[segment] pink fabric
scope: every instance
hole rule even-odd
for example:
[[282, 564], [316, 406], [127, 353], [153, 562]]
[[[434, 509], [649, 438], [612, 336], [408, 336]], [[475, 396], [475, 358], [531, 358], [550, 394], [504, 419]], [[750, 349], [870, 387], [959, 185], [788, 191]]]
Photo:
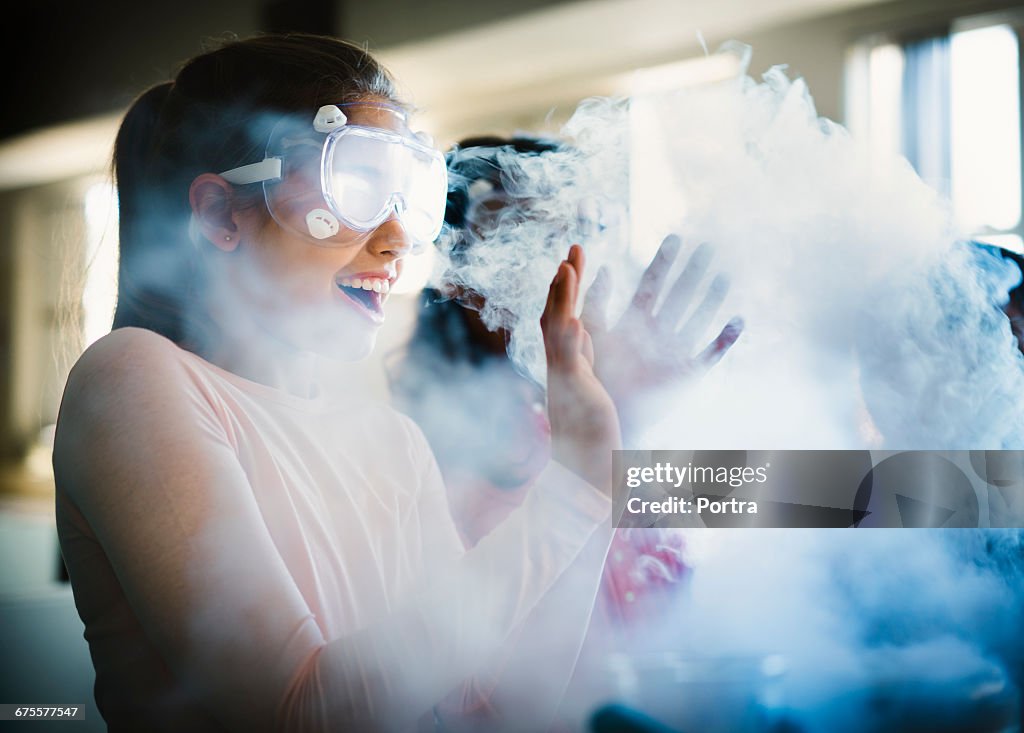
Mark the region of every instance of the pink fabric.
[[[608, 672], [609, 654], [658, 649], [658, 637], [651, 633], [681, 599], [690, 570], [684, 558], [685, 540], [681, 530], [666, 528], [628, 529], [615, 529], [603, 570], [593, 615], [587, 621], [587, 633], [572, 678], [556, 730], [560, 733], [579, 729], [579, 721], [589, 718], [595, 706], [620, 694]], [[532, 492], [541, 469], [524, 470], [535, 462], [520, 460], [520, 455], [547, 455], [550, 451], [550, 427], [545, 417], [524, 402], [522, 410], [513, 414], [519, 418], [518, 442], [507, 440], [508, 453], [489, 456], [489, 466], [513, 465], [525, 482], [516, 488], [498, 488], [479, 472], [456, 463], [442, 466], [452, 511], [461, 538], [470, 548], [496, 530]], [[477, 697], [458, 700], [464, 709], [474, 710], [484, 722], [494, 713], [487, 687]], [[545, 673], [535, 675], [538, 680], [559, 676], [540, 657], [535, 668]], [[450, 457], [461, 459], [457, 452]], [[436, 421], [427, 424], [437, 428]]]
[[[111, 730], [264, 731], [409, 730], [475, 678], [484, 681], [497, 710], [511, 711], [524, 696], [533, 698], [537, 716], [552, 717], [579, 650], [610, 538], [610, 499], [556, 463], [549, 462], [521, 507], [471, 551], [466, 553], [451, 521], [438, 468], [420, 430], [409, 420], [385, 406], [299, 398], [223, 371], [151, 332], [126, 327], [92, 345], [71, 373], [59, 420], [54, 454], [59, 535], [97, 674], [96, 698]], [[555, 677], [533, 689], [538, 654]], [[509, 651], [515, 639], [544, 640], [543, 648], [525, 643]]]
[[[627, 529], [614, 530], [599, 592], [598, 618], [611, 626], [637, 625], [656, 617], [664, 603], [671, 600], [691, 570], [684, 559], [685, 543], [682, 531], [670, 528]], [[532, 410], [525, 401], [519, 417], [520, 427], [519, 441], [507, 440], [509, 455], [495, 461], [500, 465], [517, 465], [525, 482], [517, 488], [498, 488], [481, 475], [458, 465], [442, 465], [441, 469], [447, 486], [451, 512], [460, 536], [467, 547], [471, 547], [501, 524], [508, 515], [523, 502], [550, 455], [550, 427], [545, 414]], [[511, 460], [524, 452], [531, 456], [529, 461]]]

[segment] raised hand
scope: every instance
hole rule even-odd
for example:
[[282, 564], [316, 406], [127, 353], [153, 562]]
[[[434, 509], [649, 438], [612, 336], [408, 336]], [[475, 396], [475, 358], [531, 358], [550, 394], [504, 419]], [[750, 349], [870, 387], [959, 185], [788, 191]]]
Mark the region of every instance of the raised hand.
[[664, 239], [656, 255], [646, 270], [626, 311], [612, 328], [607, 325], [606, 314], [610, 285], [607, 269], [602, 268], [588, 293], [582, 318], [593, 344], [596, 373], [615, 402], [627, 432], [639, 427], [643, 416], [656, 419], [659, 415], [651, 415], [651, 409], [665, 402], [645, 399], [662, 389], [697, 379], [721, 359], [742, 333], [742, 319], [732, 318], [703, 350], [695, 354], [697, 340], [708, 326], [727, 294], [729, 286], [724, 274], [715, 275], [703, 299], [684, 320], [684, 315], [696, 296], [697, 287], [709, 270], [712, 251], [709, 245], [703, 244], [696, 248], [680, 275], [670, 284], [669, 272], [680, 251], [681, 243], [678, 237], [671, 235]]
[[585, 262], [582, 247], [573, 244], [566, 260], [562, 261], [551, 284], [541, 322], [548, 367], [547, 389], [548, 409], [552, 438], [552, 457], [600, 489], [611, 492], [611, 451], [622, 447], [616, 405], [594, 371], [594, 346], [581, 321], [574, 316]]

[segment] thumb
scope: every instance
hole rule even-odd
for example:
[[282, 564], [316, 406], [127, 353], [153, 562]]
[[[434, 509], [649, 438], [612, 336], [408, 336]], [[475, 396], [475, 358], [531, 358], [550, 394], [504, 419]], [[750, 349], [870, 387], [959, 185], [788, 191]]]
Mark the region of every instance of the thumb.
[[586, 330], [592, 333], [607, 331], [607, 309], [611, 291], [611, 278], [607, 266], [602, 266], [598, 271], [596, 276], [587, 293], [584, 304], [581, 319]]

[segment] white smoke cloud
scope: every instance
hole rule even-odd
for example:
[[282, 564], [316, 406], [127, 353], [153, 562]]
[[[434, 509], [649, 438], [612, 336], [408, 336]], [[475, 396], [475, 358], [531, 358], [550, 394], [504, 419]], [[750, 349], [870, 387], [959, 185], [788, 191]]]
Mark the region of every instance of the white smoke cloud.
[[[735, 347], [696, 390], [664, 396], [672, 408], [650, 427], [643, 448], [708, 449], [912, 448], [953, 449], [1021, 448], [1024, 438], [1024, 370], [1006, 318], [998, 309], [1020, 277], [999, 260], [961, 242], [946, 202], [920, 180], [905, 160], [878, 156], [834, 122], [819, 118], [804, 83], [774, 68], [759, 82], [744, 76], [727, 83], [618, 102], [592, 100], [582, 105], [564, 131], [570, 150], [527, 158], [499, 159], [508, 173], [508, 187], [531, 204], [528, 218], [510, 211], [463, 262], [451, 260], [446, 277], [486, 296], [485, 321], [512, 330], [511, 357], [529, 374], [543, 375], [543, 353], [537, 324], [552, 272], [575, 235], [582, 201], [601, 201], [611, 225], [585, 240], [591, 278], [601, 264], [612, 270], [620, 310], [632, 292], [642, 263], [637, 255], [673, 231], [692, 247], [707, 241], [715, 247], [715, 267], [728, 274], [733, 286], [721, 314], [741, 313], [747, 329]], [[1019, 717], [1019, 688], [1024, 650], [1020, 633], [1020, 535], [1015, 531], [702, 531], [690, 533], [696, 567], [686, 597], [647, 629], [661, 649], [712, 669], [730, 655], [758, 659], [779, 654], [789, 667], [783, 704], [801, 712], [806, 730], [994, 730]], [[699, 707], [700, 695], [676, 676], [672, 662], [648, 691], [645, 699]], [[578, 715], [591, 708], [607, 691], [599, 685], [568, 704]], [[716, 731], [692, 709], [676, 721]]]
[[[511, 356], [526, 371], [542, 382], [543, 354], [538, 321], [552, 272], [570, 243], [583, 239], [593, 275], [601, 264], [611, 268], [620, 309], [633, 290], [639, 269], [636, 255], [674, 231], [691, 246], [709, 241], [715, 249], [714, 266], [729, 275], [733, 288], [721, 313], [740, 313], [748, 324], [743, 338], [686, 406], [685, 419], [670, 421], [652, 434], [689, 447], [738, 448], [888, 447], [983, 448], [1019, 446], [1024, 409], [1024, 373], [1006, 319], [994, 307], [1012, 283], [1003, 265], [958, 243], [947, 203], [919, 179], [905, 160], [879, 156], [836, 124], [818, 117], [805, 84], [774, 68], [760, 84], [745, 76], [726, 83], [624, 101], [590, 100], [582, 105], [562, 132], [572, 146], [564, 151], [528, 157], [499, 153], [510, 193], [525, 205], [509, 207], [463, 262], [450, 262], [446, 278], [485, 295], [484, 321], [512, 330]], [[862, 429], [865, 405], [884, 442], [872, 446]], [[605, 222], [581, 226], [580, 212], [596, 205]]]
[[566, 257], [571, 243], [582, 243], [595, 266], [587, 268], [591, 280], [600, 263], [617, 261], [625, 252], [629, 186], [629, 139], [628, 106], [624, 101], [594, 99], [583, 102], [563, 131], [572, 144], [563, 149], [541, 155], [524, 156], [511, 150], [498, 150], [494, 155], [510, 205], [498, 212], [485, 238], [466, 249], [463, 258], [453, 261], [446, 258], [461, 241], [456, 237], [442, 237], [440, 244], [445, 282], [471, 289], [487, 297], [480, 316], [491, 329], [506, 328], [511, 332], [510, 356], [524, 372], [543, 385], [545, 378], [545, 361], [539, 322], [551, 280], [559, 262]]

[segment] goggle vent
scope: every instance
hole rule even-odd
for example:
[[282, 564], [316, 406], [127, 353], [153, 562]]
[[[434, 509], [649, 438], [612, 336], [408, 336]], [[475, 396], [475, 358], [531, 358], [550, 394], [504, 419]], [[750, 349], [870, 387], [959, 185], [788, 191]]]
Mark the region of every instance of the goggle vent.
[[343, 126], [347, 123], [347, 118], [337, 105], [325, 105], [320, 108], [317, 113], [314, 120], [314, 130], [321, 133], [329, 133]]

